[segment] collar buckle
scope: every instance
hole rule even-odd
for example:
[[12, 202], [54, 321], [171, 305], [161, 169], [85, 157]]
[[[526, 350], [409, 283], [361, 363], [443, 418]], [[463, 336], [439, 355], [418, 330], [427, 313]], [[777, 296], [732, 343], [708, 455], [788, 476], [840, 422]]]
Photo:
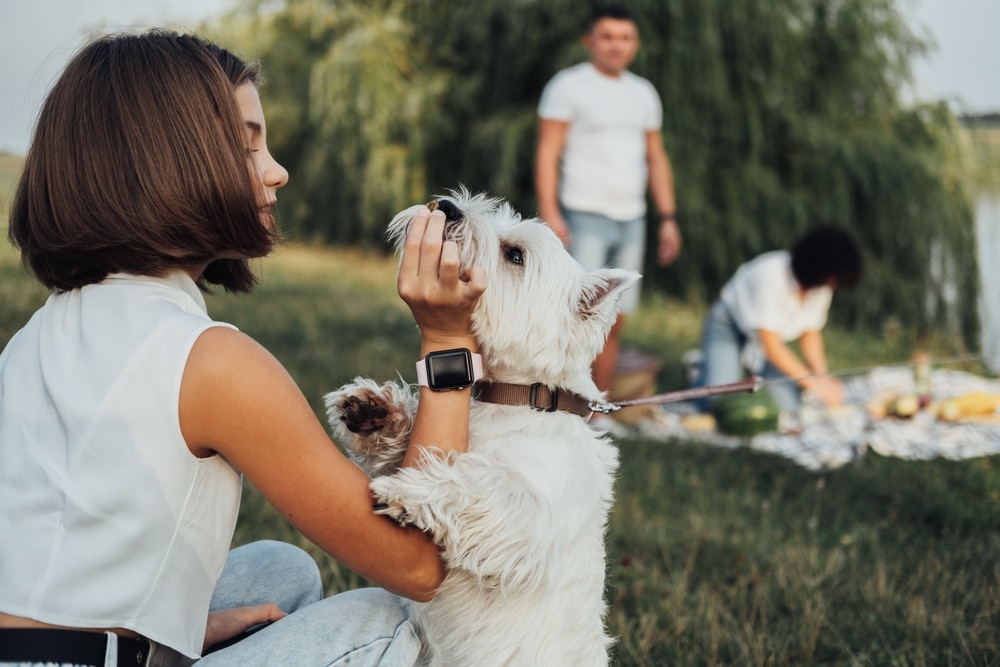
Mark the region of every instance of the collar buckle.
[[550, 405], [546, 407], [538, 404], [538, 397], [539, 389], [543, 387], [542, 383], [534, 383], [530, 385], [529, 394], [529, 406], [533, 409], [544, 412], [555, 412], [558, 408], [559, 388], [550, 390], [551, 400]]

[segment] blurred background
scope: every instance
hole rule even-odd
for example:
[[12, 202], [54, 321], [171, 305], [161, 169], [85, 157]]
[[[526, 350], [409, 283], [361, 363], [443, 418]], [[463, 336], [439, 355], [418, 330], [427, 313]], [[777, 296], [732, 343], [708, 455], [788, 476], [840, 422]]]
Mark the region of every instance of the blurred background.
[[[660, 390], [679, 389], [681, 352], [697, 343], [705, 306], [740, 262], [786, 244], [817, 221], [840, 222], [861, 239], [868, 271], [859, 290], [838, 292], [827, 333], [831, 369], [847, 369], [907, 361], [917, 348], [940, 356], [981, 354], [1000, 372], [1000, 39], [1000, 0], [631, 0], [644, 42], [633, 70], [654, 82], [664, 102], [664, 141], [673, 164], [685, 247], [678, 262], [663, 270], [648, 261], [643, 305], [626, 327], [624, 342], [658, 358]], [[388, 380], [411, 365], [420, 338], [395, 290], [394, 265], [380, 235], [392, 213], [459, 184], [505, 197], [528, 215], [537, 209], [531, 180], [538, 95], [553, 72], [586, 57], [578, 41], [591, 2], [554, 0], [0, 0], [0, 229], [41, 100], [66, 61], [91, 34], [124, 27], [162, 25], [198, 31], [263, 64], [270, 82], [263, 95], [271, 149], [293, 176], [280, 198], [282, 224], [292, 239], [259, 266], [265, 277], [253, 298], [223, 294], [208, 297], [211, 315], [253, 335], [288, 368], [322, 420], [324, 393], [359, 375]], [[908, 461], [897, 451], [859, 449], [856, 458], [817, 471], [744, 446], [708, 447], [694, 439], [630, 438], [618, 442], [622, 461], [608, 536], [608, 628], [618, 638], [613, 665], [728, 665], [829, 667], [970, 665], [1000, 667], [1000, 457], [972, 447], [956, 460], [925, 452]], [[329, 593], [365, 583], [310, 544], [247, 484], [233, 544], [266, 538], [296, 542], [315, 555]], [[22, 269], [12, 246], [0, 241], [0, 348], [48, 296]]]
[[[664, 140], [673, 165], [685, 248], [678, 262], [664, 269], [648, 261], [644, 290], [693, 302], [708, 302], [740, 263], [764, 251], [781, 247], [818, 222], [840, 223], [855, 231], [865, 247], [865, 288], [837, 297], [831, 319], [875, 334], [892, 327], [951, 337], [962, 350], [982, 350], [994, 371], [1000, 367], [1000, 274], [993, 268], [1000, 249], [1000, 85], [994, 76], [1000, 48], [989, 29], [1000, 24], [1000, 3], [988, 0], [632, 0], [644, 42], [633, 70], [654, 82], [664, 102]], [[34, 118], [49, 84], [88, 35], [125, 26], [167, 25], [200, 31], [263, 63], [270, 82], [264, 96], [273, 153], [293, 174], [279, 211], [285, 229], [298, 242], [381, 248], [384, 224], [398, 209], [460, 184], [507, 198], [527, 215], [537, 210], [531, 179], [537, 103], [543, 85], [555, 71], [585, 58], [578, 39], [590, 5], [573, 0], [107, 0], [5, 0], [0, 7], [0, 149], [15, 157], [26, 151]]]

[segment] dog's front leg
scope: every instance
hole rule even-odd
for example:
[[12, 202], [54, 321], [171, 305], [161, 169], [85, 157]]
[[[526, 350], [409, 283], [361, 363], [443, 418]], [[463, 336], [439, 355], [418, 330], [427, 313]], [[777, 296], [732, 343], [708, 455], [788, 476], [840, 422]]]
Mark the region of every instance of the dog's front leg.
[[377, 511], [405, 524], [410, 524], [430, 533], [437, 544], [442, 547], [442, 555], [449, 568], [461, 568], [473, 575], [484, 588], [502, 587], [509, 592], [528, 586], [545, 576], [544, 567], [550, 560], [544, 552], [552, 547], [556, 527], [544, 505], [527, 480], [500, 469], [475, 452], [446, 456], [435, 450], [428, 450], [419, 466], [397, 470], [393, 475], [375, 478], [370, 485], [377, 502]]
[[354, 382], [326, 395], [325, 400], [329, 422], [338, 441], [342, 443], [346, 450], [370, 476], [390, 474], [397, 469], [407, 448], [418, 400], [418, 396], [402, 383], [386, 382], [380, 386], [372, 380], [358, 377]]

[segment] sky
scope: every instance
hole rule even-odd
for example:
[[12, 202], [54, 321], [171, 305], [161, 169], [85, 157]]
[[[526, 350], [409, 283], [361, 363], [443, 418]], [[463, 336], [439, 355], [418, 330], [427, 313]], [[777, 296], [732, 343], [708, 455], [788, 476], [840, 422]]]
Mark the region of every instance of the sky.
[[[129, 26], [171, 25], [175, 27], [193, 29], [200, 21], [223, 13], [236, 0], [0, 0], [0, 120], [0, 150], [20, 155], [26, 150], [35, 118], [46, 92], [67, 61], [93, 32]], [[938, 46], [931, 56], [913, 63], [915, 83], [911, 98], [922, 101], [945, 99], [957, 113], [1000, 112], [1000, 43], [995, 34], [1000, 24], [1000, 0], [899, 0], [901, 9], [907, 13], [918, 34], [929, 36]]]

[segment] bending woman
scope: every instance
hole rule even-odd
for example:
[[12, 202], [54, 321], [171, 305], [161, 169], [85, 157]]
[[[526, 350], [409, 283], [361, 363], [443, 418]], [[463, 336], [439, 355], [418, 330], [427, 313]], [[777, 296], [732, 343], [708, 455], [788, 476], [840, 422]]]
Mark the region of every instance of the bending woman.
[[[194, 36], [157, 31], [99, 38], [75, 56], [46, 98], [12, 205], [9, 234], [24, 263], [54, 293], [7, 345], [0, 361], [0, 661], [111, 665], [121, 655], [133, 664], [188, 664], [254, 626], [264, 629], [199, 661], [201, 665], [413, 664], [419, 644], [394, 594], [428, 601], [445, 575], [438, 551], [427, 535], [374, 514], [366, 476], [337, 449], [291, 376], [266, 349], [233, 327], [210, 319], [202, 291], [215, 284], [233, 292], [251, 292], [255, 279], [247, 260], [268, 255], [278, 238], [272, 210], [289, 175], [267, 151], [267, 128], [258, 95], [259, 70], [224, 49]], [[423, 333], [420, 353], [475, 346], [468, 318], [486, 283], [481, 269], [460, 273], [457, 246], [443, 240], [444, 215], [427, 212], [415, 218], [401, 263], [398, 289]], [[317, 566], [303, 552], [279, 543], [257, 543], [230, 552], [244, 475], [303, 534], [348, 567], [380, 587], [322, 598]], [[437, 393], [423, 388], [412, 441], [463, 452], [467, 448], [470, 389]]]
[[[852, 288], [859, 282], [862, 269], [862, 260], [857, 244], [846, 230], [826, 225], [811, 231], [795, 243], [791, 249], [767, 252], [740, 266], [723, 288], [705, 320], [702, 336], [703, 365], [699, 386], [737, 382], [748, 372], [768, 380], [788, 380], [766, 386], [783, 411], [796, 411], [800, 405], [803, 390], [812, 393], [828, 406], [842, 403], [843, 388], [839, 380], [829, 375], [822, 334], [834, 291], [839, 288]], [[787, 344], [792, 341], [798, 341], [800, 356]], [[710, 400], [702, 400], [698, 405], [704, 410], [710, 406]]]

